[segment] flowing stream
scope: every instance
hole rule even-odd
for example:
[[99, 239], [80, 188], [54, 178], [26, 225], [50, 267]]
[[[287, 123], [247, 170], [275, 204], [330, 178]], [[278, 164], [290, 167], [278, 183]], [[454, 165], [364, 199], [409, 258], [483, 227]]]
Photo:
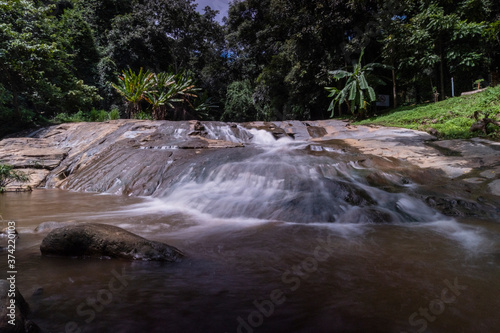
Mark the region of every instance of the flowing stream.
[[[20, 236], [16, 251], [18, 271], [17, 285], [32, 308], [31, 319], [47, 332], [390, 332], [497, 332], [500, 325], [500, 225], [497, 220], [453, 219], [434, 210], [412, 193], [420, 186], [410, 181], [401, 182], [401, 175], [381, 172], [371, 167], [357, 154], [347, 151], [337, 142], [300, 142], [285, 138], [276, 141], [267, 131], [249, 130], [243, 139], [210, 130], [212, 136], [225, 135], [225, 139], [247, 141], [248, 147], [227, 149], [215, 159], [187, 167], [172, 185], [155, 192], [152, 197], [131, 197], [107, 194], [83, 193], [52, 189], [38, 189], [30, 193], [8, 193], [0, 196], [0, 211], [4, 219], [16, 220]], [[188, 258], [177, 264], [102, 259], [42, 257], [39, 248], [42, 238], [53, 228], [70, 221], [114, 224], [149, 239], [167, 243], [184, 251]], [[0, 271], [7, 272], [7, 254], [1, 252]], [[383, 179], [374, 185], [373, 175]]]

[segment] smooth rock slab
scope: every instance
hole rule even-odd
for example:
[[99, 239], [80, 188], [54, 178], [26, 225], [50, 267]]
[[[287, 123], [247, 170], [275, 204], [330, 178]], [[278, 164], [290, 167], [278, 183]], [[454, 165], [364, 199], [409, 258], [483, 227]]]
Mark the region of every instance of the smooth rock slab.
[[490, 190], [494, 195], [500, 196], [500, 179], [494, 181], [489, 184]]
[[484, 171], [480, 173], [480, 176], [483, 177], [490, 179], [493, 179], [499, 176], [500, 174], [500, 167], [497, 167], [497, 168], [489, 170]]
[[130, 259], [133, 260], [148, 260], [174, 262], [180, 261], [184, 255], [181, 251], [173, 247], [163, 243], [148, 240], [116, 226], [93, 223], [82, 223], [59, 228], [51, 231], [43, 240], [40, 249], [43, 255], [78, 256], [105, 257]]

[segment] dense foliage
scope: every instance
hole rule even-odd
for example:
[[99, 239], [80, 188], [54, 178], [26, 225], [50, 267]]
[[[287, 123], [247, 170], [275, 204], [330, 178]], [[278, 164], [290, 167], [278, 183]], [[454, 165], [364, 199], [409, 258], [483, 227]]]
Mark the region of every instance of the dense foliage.
[[[148, 116], [158, 119], [198, 118], [233, 121], [326, 118], [331, 100], [323, 87], [334, 87], [340, 92], [351, 83], [348, 76], [340, 78], [339, 73], [354, 72], [362, 49], [366, 50], [362, 63], [382, 63], [386, 67], [374, 69], [371, 74], [387, 83], [356, 81], [359, 89], [345, 98], [349, 101], [359, 101], [357, 110], [375, 111], [372, 95], [390, 95], [392, 106], [440, 100], [480, 87], [497, 84], [500, 64], [500, 2], [492, 0], [407, 0], [403, 1], [359, 0], [327, 0], [305, 1], [273, 0], [233, 0], [223, 25], [215, 21], [216, 12], [207, 7], [200, 15], [193, 0], [0, 0], [0, 135], [56, 117], [61, 120], [78, 114], [89, 120], [91, 113], [119, 110], [121, 117]], [[196, 101], [188, 98], [189, 108], [172, 105], [172, 96], [146, 94], [135, 104], [113, 87], [120, 84], [122, 73], [138, 73], [142, 69], [150, 73], [189, 74], [189, 84], [201, 89], [203, 98]], [[344, 103], [344, 113], [353, 107]], [[142, 111], [144, 102], [152, 106]], [[154, 76], [155, 80], [169, 78]]]
[[[195, 112], [197, 108], [193, 105], [194, 99], [198, 98], [197, 94], [200, 89], [195, 87], [194, 80], [190, 74], [182, 72], [177, 74], [165, 72], [157, 74], [146, 71], [141, 68], [137, 74], [133, 70], [124, 71], [119, 77], [119, 84], [111, 84], [125, 99], [128, 105], [128, 117], [133, 118], [142, 113], [147, 115], [147, 110], [153, 120], [165, 120], [169, 112], [176, 114], [180, 111], [184, 113]], [[142, 102], [145, 101], [151, 106], [145, 111], [142, 110]]]
[[0, 1], [0, 108], [3, 131], [10, 123], [12, 127], [20, 123], [27, 123], [36, 122], [42, 116], [49, 117], [68, 109], [81, 109], [88, 108], [101, 99], [97, 92], [96, 87], [86, 84], [82, 77], [78, 77], [74, 62], [75, 56], [70, 53], [71, 38], [63, 33], [64, 22], [50, 19], [55, 7], [38, 5], [28, 0]]

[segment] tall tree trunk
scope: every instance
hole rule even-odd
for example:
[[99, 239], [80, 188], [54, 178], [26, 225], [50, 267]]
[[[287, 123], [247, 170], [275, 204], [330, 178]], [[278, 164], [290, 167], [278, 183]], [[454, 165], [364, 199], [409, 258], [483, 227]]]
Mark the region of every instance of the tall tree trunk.
[[16, 116], [20, 121], [22, 117], [19, 106], [18, 95], [16, 91], [12, 91], [13, 101], [14, 111]]
[[499, 81], [499, 75], [498, 70], [497, 72], [496, 70], [492, 72], [492, 80], [491, 85], [494, 86], [498, 85]]
[[18, 119], [21, 120], [21, 114], [19, 106], [18, 93], [14, 86], [11, 74], [9, 70], [8, 71], [7, 69], [6, 74], [8, 78], [8, 83], [10, 90], [11, 94], [12, 93], [14, 112], [15, 114]]
[[442, 37], [440, 37], [440, 71], [441, 89], [441, 98], [443, 101], [445, 96], [444, 81], [444, 63], [443, 50], [443, 46]]
[[396, 81], [396, 77], [394, 67], [394, 65], [392, 71], [393, 89], [393, 104], [395, 109], [397, 106], [397, 92]]

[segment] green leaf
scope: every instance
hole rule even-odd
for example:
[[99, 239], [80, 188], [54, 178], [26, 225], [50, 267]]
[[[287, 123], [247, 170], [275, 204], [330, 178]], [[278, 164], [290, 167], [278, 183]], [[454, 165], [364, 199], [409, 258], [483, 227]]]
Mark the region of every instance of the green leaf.
[[356, 97], [356, 103], [361, 109], [365, 109], [364, 102], [364, 95], [362, 90], [358, 90]]
[[359, 85], [361, 89], [365, 90], [369, 88], [369, 86], [364, 74], [365, 73], [361, 73], [359, 76]]
[[334, 96], [340, 92], [340, 90], [335, 87], [325, 87], [325, 90], [329, 91], [331, 93], [327, 96], [330, 98], [334, 97]]
[[358, 89], [357, 88], [358, 86], [356, 81], [354, 81], [351, 86], [350, 88], [350, 92], [349, 99], [351, 101], [355, 100]]
[[344, 78], [350, 75], [350, 73], [344, 70], [336, 70], [335, 71], [331, 71], [328, 73], [334, 76], [332, 77], [336, 80], [339, 80]]
[[374, 90], [372, 87], [368, 87], [368, 90], [369, 102], [373, 102], [376, 101], [377, 98]]

